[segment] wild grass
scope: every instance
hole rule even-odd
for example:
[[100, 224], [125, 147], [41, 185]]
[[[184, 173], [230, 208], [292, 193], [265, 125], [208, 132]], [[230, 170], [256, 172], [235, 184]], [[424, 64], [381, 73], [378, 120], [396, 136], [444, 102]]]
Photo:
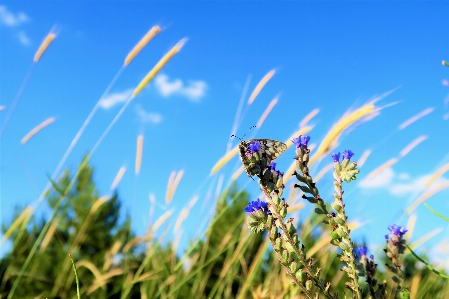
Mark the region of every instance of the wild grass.
[[[243, 211], [249, 200], [249, 194], [235, 184], [229, 185], [216, 199], [214, 213], [202, 237], [192, 237], [189, 248], [180, 255], [178, 249], [183, 223], [189, 220], [190, 213], [201, 197], [195, 196], [185, 205], [177, 218], [173, 217], [177, 208], [171, 202], [185, 171], [173, 171], [168, 179], [165, 202], [169, 209], [156, 220], [149, 223], [145, 235], [137, 236], [131, 231], [131, 218], [119, 224], [116, 193], [99, 196], [92, 178], [92, 167], [88, 161], [103, 139], [129, 104], [157, 74], [181, 49], [185, 42], [183, 38], [149, 71], [72, 175], [68, 170], [57, 179], [61, 167], [99, 107], [100, 99], [76, 134], [36, 204], [24, 208], [18, 212], [14, 221], [4, 227], [2, 245], [9, 239], [13, 248], [2, 260], [0, 298], [261, 298], [307, 298], [306, 286], [295, 285], [284, 267], [282, 259], [276, 258], [267, 235], [250, 233], [246, 224], [247, 218]], [[288, 214], [311, 261], [310, 268], [319, 267], [320, 277], [329, 283], [340, 298], [348, 298], [354, 295], [345, 287], [348, 280], [341, 268], [342, 264], [338, 257], [341, 253], [339, 248], [331, 244], [330, 230], [317, 214], [300, 215], [307, 203], [303, 198], [304, 193], [289, 182], [297, 167], [295, 160], [285, 172], [285, 192]], [[355, 124], [366, 122], [379, 115], [382, 108], [374, 104], [389, 93], [343, 115], [320, 142], [309, 147], [312, 151], [309, 164], [317, 163], [338, 146], [340, 136]], [[416, 259], [408, 252], [403, 261], [404, 278], [412, 298], [449, 298], [449, 284], [440, 276], [436, 275], [427, 267], [418, 267]], [[161, 29], [154, 25], [126, 57], [124, 65], [105, 90], [106, 95], [122, 71]], [[276, 73], [272, 70], [263, 77], [250, 96], [244, 113], [238, 110], [233, 130], [238, 128], [243, 116], [266, 84]], [[285, 142], [288, 147], [293, 145], [291, 139], [308, 133], [314, 128], [307, 123], [320, 112], [316, 108], [304, 117], [295, 133]], [[386, 284], [386, 298], [396, 298], [397, 285], [386, 271], [378, 271], [378, 281]], [[215, 175], [240, 152], [237, 146], [228, 151], [212, 168], [210, 175]], [[36, 207], [46, 198], [52, 210], [50, 217], [40, 221], [35, 213]], [[407, 211], [409, 215], [420, 203], [449, 186], [444, 184], [421, 195]], [[140, 173], [144, 135], [138, 135], [136, 148], [135, 175]], [[42, 55], [57, 35], [50, 33], [34, 56], [34, 64], [40, 61]], [[11, 106], [2, 128], [3, 133], [26, 85], [22, 85]], [[399, 156], [403, 157], [426, 138], [420, 136], [402, 150]], [[435, 230], [409, 245], [414, 250], [439, 232]], [[268, 105], [258, 122], [259, 128], [277, 103], [276, 97]], [[335, 165], [331, 163], [322, 167], [314, 178], [314, 182], [321, 180]], [[394, 157], [373, 171], [368, 176], [376, 176], [399, 159]], [[115, 190], [127, 169], [123, 166], [116, 175], [110, 189]], [[426, 110], [403, 123], [401, 130], [430, 112]], [[49, 119], [24, 137], [23, 144], [53, 119]], [[429, 181], [429, 185], [449, 169], [445, 165], [436, 171]], [[363, 223], [352, 221], [347, 223], [349, 232], [363, 228]], [[416, 216], [411, 215], [407, 227], [411, 236], [416, 220]], [[361, 155], [359, 166], [364, 163], [372, 151], [368, 149]], [[235, 182], [245, 169], [241, 167], [231, 177]], [[360, 292], [364, 298], [370, 297], [363, 286]], [[171, 238], [167, 236], [171, 227], [177, 237]], [[387, 258], [375, 256], [377, 261], [385, 263]], [[31, 72], [23, 80], [28, 83]], [[154, 208], [155, 198], [150, 196]], [[364, 286], [362, 278], [357, 281]]]

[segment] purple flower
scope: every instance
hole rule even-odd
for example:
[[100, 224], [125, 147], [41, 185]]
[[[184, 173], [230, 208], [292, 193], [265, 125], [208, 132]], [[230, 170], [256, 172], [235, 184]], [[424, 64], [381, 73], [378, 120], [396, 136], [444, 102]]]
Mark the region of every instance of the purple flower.
[[300, 136], [301, 140], [301, 143], [306, 146], [307, 146], [308, 143], [310, 139], [310, 136]]
[[402, 237], [408, 230], [403, 227], [399, 226], [398, 226], [395, 224], [391, 225], [387, 228], [391, 231], [392, 234], [396, 236], [400, 236]]
[[343, 159], [347, 159], [350, 160], [353, 155], [354, 157], [354, 153], [350, 150], [345, 150], [341, 153], [343, 154]]
[[295, 138], [294, 137], [291, 141], [295, 144], [297, 148], [300, 148], [301, 144], [301, 139], [302, 135], [298, 136], [300, 137]]
[[258, 152], [260, 149], [260, 143], [257, 141], [251, 141], [248, 147], [249, 150], [254, 153], [254, 152]]
[[244, 208], [244, 211], [250, 213], [260, 210], [262, 210], [265, 214], [270, 215], [271, 213], [268, 208], [268, 203], [263, 201], [262, 202], [259, 198], [255, 201], [253, 201], [249, 202], [248, 206]]
[[307, 136], [299, 135], [299, 137], [295, 138], [294, 137], [291, 141], [295, 144], [298, 149], [299, 147], [300, 149], [301, 145], [307, 146], [308, 143], [310, 139], [310, 136]]
[[275, 171], [276, 169], [275, 170], [276, 164], [275, 162], [272, 162], [268, 165], [272, 168], [270, 169]]
[[340, 152], [336, 153], [334, 153], [332, 154], [332, 158], [334, 162], [339, 162], [340, 158]]
[[357, 255], [366, 256], [367, 251], [367, 247], [363, 246], [360, 247], [356, 250], [357, 254]]

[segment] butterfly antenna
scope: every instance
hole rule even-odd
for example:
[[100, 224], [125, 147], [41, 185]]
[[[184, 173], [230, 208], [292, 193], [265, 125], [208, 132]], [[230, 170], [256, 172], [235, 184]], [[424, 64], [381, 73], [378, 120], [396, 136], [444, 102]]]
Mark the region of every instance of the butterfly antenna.
[[256, 126], [254, 125], [252, 126], [251, 126], [247, 132], [242, 136], [242, 138], [239, 137], [233, 134], [232, 133], [231, 137], [235, 137], [239, 139], [241, 142], [243, 139], [243, 137], [245, 137], [251, 129], [256, 128]]

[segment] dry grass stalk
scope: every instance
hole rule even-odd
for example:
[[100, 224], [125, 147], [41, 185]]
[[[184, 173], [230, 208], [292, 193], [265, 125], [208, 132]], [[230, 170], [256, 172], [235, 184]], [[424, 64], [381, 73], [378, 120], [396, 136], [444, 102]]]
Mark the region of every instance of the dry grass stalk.
[[93, 283], [88, 289], [86, 293], [89, 295], [91, 294], [100, 287], [104, 288], [104, 287], [106, 284], [110, 279], [111, 278], [115, 276], [122, 275], [124, 271], [120, 268], [115, 268], [101, 276], [97, 279], [95, 279]]
[[175, 175], [176, 172], [173, 171], [170, 176], [167, 188], [166, 195], [166, 202], [167, 204], [170, 203], [173, 197], [179, 183], [183, 175], [184, 171], [182, 170], [181, 170]]
[[180, 51], [186, 41], [186, 39], [185, 38], [180, 41], [166, 54], [161, 58], [158, 62], [147, 74], [141, 81], [135, 89], [132, 95], [132, 98], [136, 97], [143, 89], [154, 77], [168, 62], [174, 55]]
[[119, 170], [112, 184], [111, 185], [110, 190], [115, 190], [117, 186], [121, 180], [126, 170], [126, 167], [124, 166], [122, 166]]
[[314, 181], [315, 183], [319, 181], [328, 171], [332, 170], [334, 165], [332, 164], [334, 163], [330, 163], [324, 167], [318, 174], [314, 176]]
[[408, 145], [400, 152], [400, 156], [403, 157], [406, 155], [414, 148], [419, 144], [428, 138], [427, 137], [426, 135], [425, 135], [423, 135], [417, 138]]
[[426, 183], [425, 186], [427, 187], [431, 186], [434, 182], [446, 172], [449, 170], [449, 163], [447, 163], [435, 172], [429, 179]]
[[110, 250], [107, 251], [105, 255], [105, 261], [103, 267], [103, 272], [108, 270], [110, 267], [112, 263], [114, 257], [118, 252], [121, 246], [122, 246], [122, 242], [121, 240], [117, 240], [113, 245]]
[[406, 210], [406, 214], [410, 214], [423, 202], [438, 192], [448, 187], [449, 187], [449, 182], [446, 182], [431, 190], [430, 190], [421, 196]]
[[50, 124], [54, 122], [55, 118], [54, 117], [50, 117], [40, 124], [34, 128], [27, 134], [22, 138], [21, 143], [24, 144], [37, 133], [44, 128]]
[[57, 221], [55, 220], [50, 226], [43, 240], [42, 241], [39, 251], [41, 253], [45, 252], [45, 250], [53, 236], [55, 231], [56, 231], [57, 225]]
[[14, 221], [3, 235], [3, 237], [0, 245], [2, 246], [6, 240], [10, 237], [15, 230], [19, 228], [26, 218], [32, 214], [33, 212], [33, 208], [29, 206], [27, 207], [26, 207], [15, 221]]
[[415, 122], [421, 118], [432, 112], [433, 112], [434, 108], [427, 108], [416, 115], [410, 118], [402, 123], [398, 126], [398, 129], [401, 130], [405, 128], [411, 124]]
[[260, 81], [255, 88], [250, 96], [249, 100], [248, 101], [248, 105], [251, 105], [254, 101], [257, 96], [268, 81], [272, 78], [275, 73], [275, 72], [274, 68], [273, 70], [269, 71]]
[[45, 51], [53, 40], [54, 40], [56, 36], [57, 35], [53, 33], [49, 33], [41, 44], [34, 56], [34, 62], [38, 62], [40, 58]]
[[357, 164], [359, 168], [362, 167], [371, 153], [371, 150], [365, 150], [361, 156], [360, 159], [357, 160]]
[[93, 263], [86, 260], [82, 260], [77, 262], [76, 263], [76, 268], [78, 269], [82, 267], [84, 267], [88, 269], [94, 276], [96, 280], [100, 280], [102, 276], [100, 272], [97, 268]]
[[417, 295], [419, 287], [419, 286], [421, 279], [421, 275], [417, 275], [415, 274], [412, 278], [412, 280], [410, 284], [410, 298], [418, 298]]
[[442, 232], [444, 230], [441, 228], [437, 228], [428, 233], [423, 237], [411, 244], [410, 243], [410, 247], [414, 250], [426, 242], [430, 239]]
[[327, 134], [322, 141], [315, 154], [310, 158], [310, 165], [323, 155], [328, 154], [338, 143], [338, 139], [343, 132], [349, 127], [357, 121], [366, 120], [366, 118], [374, 114], [378, 113], [378, 108], [374, 104], [376, 99], [369, 103], [364, 105], [355, 111], [346, 113], [330, 130]]
[[239, 176], [243, 173], [244, 169], [244, 168], [243, 164], [242, 166], [240, 166], [238, 170], [234, 172], [234, 173], [231, 178], [232, 182], [233, 181], [237, 180]]
[[174, 233], [177, 234], [177, 233], [180, 228], [182, 223], [187, 217], [189, 213], [189, 209], [188, 208], [184, 208], [181, 212], [176, 222], [174, 229]]
[[270, 112], [277, 103], [278, 101], [278, 97], [275, 97], [269, 104], [258, 121], [256, 125], [257, 128], [260, 128]]
[[392, 158], [374, 170], [370, 172], [367, 176], [367, 179], [373, 178], [374, 177], [380, 173], [387, 168], [397, 163], [398, 159], [396, 158]]
[[154, 224], [152, 227], [152, 231], [155, 232], [167, 219], [168, 218], [171, 216], [172, 212], [170, 209], [169, 211], [165, 212]]
[[141, 237], [137, 236], [139, 237], [135, 237], [132, 239], [127, 243], [125, 245], [123, 248], [122, 252], [125, 254], [133, 247], [134, 247], [143, 242], [147, 241], [148, 238], [146, 237]]
[[319, 113], [320, 109], [316, 108], [313, 110], [303, 118], [299, 124], [299, 126], [300, 128], [305, 127], [310, 120]]
[[239, 153], [239, 149], [238, 145], [233, 148], [233, 149], [226, 153], [223, 157], [219, 159], [215, 165], [213, 167], [210, 174], [212, 175], [219, 171], [224, 165], [236, 155]]
[[124, 62], [124, 66], [127, 66], [142, 49], [142, 48], [146, 46], [151, 39], [152, 39], [159, 33], [160, 33], [161, 29], [160, 27], [156, 25], [151, 28], [145, 35], [134, 47], [129, 53], [126, 57]]
[[411, 215], [409, 218], [407, 225], [408, 226], [406, 226], [408, 230], [406, 235], [404, 235], [404, 237], [408, 242], [412, 237], [415, 226], [417, 218], [417, 216], [415, 215]]
[[135, 169], [135, 173], [136, 175], [139, 174], [141, 165], [142, 152], [143, 148], [143, 135], [139, 135], [137, 139], [137, 145], [136, 156]]
[[293, 205], [289, 207], [288, 212], [291, 213], [298, 211], [304, 208], [305, 206], [306, 205], [302, 202], [301, 201], [300, 203]]

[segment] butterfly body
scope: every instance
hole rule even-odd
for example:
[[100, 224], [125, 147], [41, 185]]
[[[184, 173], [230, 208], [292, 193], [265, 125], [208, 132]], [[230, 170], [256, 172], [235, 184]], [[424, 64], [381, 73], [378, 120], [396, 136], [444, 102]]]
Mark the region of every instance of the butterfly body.
[[[266, 157], [268, 165], [281, 155], [281, 154], [287, 150], [287, 145], [284, 143], [276, 140], [268, 139], [252, 139], [247, 141], [243, 140], [239, 143], [240, 157], [242, 162], [245, 168], [248, 177], [252, 177], [251, 164], [252, 164], [251, 157], [253, 153], [257, 153], [261, 157]], [[259, 148], [257, 145], [257, 151], [254, 151], [254, 146], [257, 142], [260, 146]]]

